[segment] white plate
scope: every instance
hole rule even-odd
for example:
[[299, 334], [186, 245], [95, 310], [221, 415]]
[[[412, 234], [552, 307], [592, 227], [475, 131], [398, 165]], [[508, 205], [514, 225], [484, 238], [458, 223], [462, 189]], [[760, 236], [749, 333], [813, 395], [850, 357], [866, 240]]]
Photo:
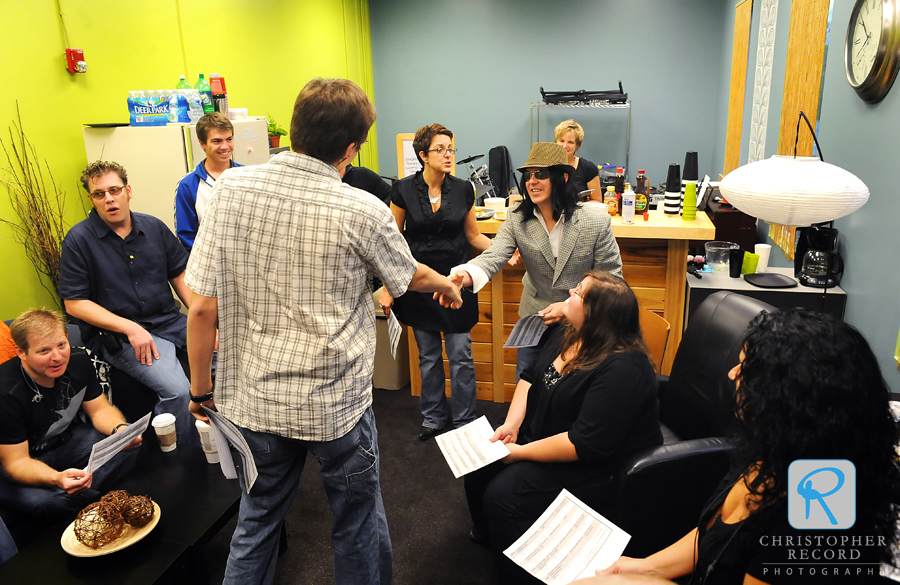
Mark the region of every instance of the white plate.
[[74, 520], [64, 531], [61, 538], [61, 544], [64, 551], [73, 556], [80, 557], [95, 557], [110, 554], [129, 547], [142, 539], [153, 530], [159, 521], [161, 512], [157, 503], [153, 501], [154, 509], [154, 516], [148, 524], [140, 528], [136, 528], [126, 523], [122, 533], [116, 540], [98, 549], [93, 549], [80, 542], [74, 534]]
[[507, 216], [507, 210], [500, 210], [495, 212], [493, 218], [499, 221], [505, 221]]

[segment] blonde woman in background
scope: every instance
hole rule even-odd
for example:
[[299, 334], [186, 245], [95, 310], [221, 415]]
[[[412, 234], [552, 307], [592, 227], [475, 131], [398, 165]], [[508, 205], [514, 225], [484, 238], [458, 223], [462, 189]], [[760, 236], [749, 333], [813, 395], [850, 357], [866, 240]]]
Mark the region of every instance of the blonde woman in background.
[[588, 189], [595, 190], [591, 195], [592, 199], [602, 202], [603, 198], [598, 170], [598, 166], [589, 160], [574, 155], [580, 149], [585, 135], [582, 126], [570, 118], [562, 122], [555, 129], [555, 142], [564, 148], [568, 156], [568, 164], [575, 169], [568, 182], [574, 190], [576, 195]]

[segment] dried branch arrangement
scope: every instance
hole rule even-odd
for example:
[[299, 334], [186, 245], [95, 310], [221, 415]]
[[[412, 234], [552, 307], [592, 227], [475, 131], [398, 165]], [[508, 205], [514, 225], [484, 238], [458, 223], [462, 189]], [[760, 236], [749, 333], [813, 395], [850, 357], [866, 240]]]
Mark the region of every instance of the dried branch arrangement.
[[62, 305], [59, 299], [59, 268], [62, 243], [67, 230], [64, 219], [65, 194], [58, 187], [45, 160], [46, 178], [41, 168], [35, 148], [26, 137], [17, 106], [17, 120], [10, 129], [10, 141], [8, 145], [0, 138], [0, 142], [7, 164], [2, 170], [4, 175], [0, 180], [7, 188], [11, 205], [19, 220], [15, 222], [4, 218], [0, 220], [11, 228], [15, 239], [24, 246], [26, 255], [40, 276], [41, 284], [51, 295], [61, 310]]

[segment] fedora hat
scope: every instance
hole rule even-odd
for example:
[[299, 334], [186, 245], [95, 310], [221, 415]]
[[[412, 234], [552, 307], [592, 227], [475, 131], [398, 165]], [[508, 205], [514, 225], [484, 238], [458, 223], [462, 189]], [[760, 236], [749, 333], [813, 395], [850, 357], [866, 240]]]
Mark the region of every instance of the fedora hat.
[[555, 143], [547, 142], [536, 142], [532, 144], [530, 152], [525, 164], [517, 169], [520, 173], [529, 168], [554, 168], [567, 173], [571, 176], [576, 170], [568, 164], [568, 156], [566, 150], [561, 146]]

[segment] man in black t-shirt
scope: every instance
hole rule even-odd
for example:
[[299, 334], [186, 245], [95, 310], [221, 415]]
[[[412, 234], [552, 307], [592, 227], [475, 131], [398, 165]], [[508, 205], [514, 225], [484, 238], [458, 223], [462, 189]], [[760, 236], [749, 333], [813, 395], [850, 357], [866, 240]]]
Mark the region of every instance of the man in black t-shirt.
[[[122, 474], [133, 465], [135, 453], [121, 453], [91, 475], [82, 468], [88, 461], [93, 444], [127, 425], [123, 416], [103, 395], [89, 356], [83, 349], [70, 349], [63, 317], [59, 313], [45, 310], [31, 310], [20, 316], [10, 327], [18, 356], [0, 365], [0, 463], [6, 476], [0, 479], [0, 507], [15, 509], [40, 518], [60, 519], [99, 498], [98, 488], [105, 482]], [[125, 450], [132, 451], [142, 444], [138, 436]], [[84, 414], [89, 418], [90, 424], [83, 422]]]

